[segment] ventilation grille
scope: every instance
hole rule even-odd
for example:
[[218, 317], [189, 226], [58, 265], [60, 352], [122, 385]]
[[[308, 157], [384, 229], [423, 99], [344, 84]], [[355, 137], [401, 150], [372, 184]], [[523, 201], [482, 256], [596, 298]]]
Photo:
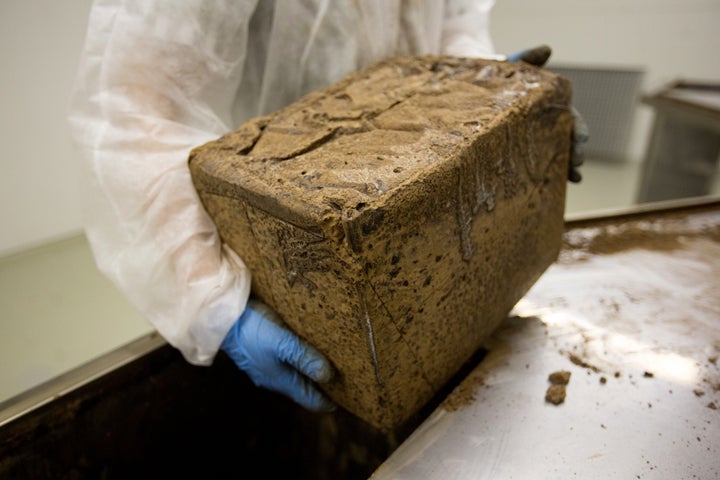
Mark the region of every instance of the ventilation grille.
[[551, 65], [546, 68], [571, 80], [573, 87], [573, 104], [588, 125], [590, 137], [584, 149], [586, 158], [619, 161], [625, 161], [628, 156], [628, 149], [635, 110], [639, 100], [639, 93], [644, 71], [631, 69], [586, 68], [562, 65]]

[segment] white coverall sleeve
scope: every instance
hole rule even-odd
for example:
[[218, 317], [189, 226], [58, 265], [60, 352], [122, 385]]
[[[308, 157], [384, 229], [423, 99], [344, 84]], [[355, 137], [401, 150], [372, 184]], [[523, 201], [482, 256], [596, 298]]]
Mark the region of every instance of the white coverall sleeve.
[[187, 164], [189, 150], [231, 130], [230, 110], [242, 73], [247, 46], [248, 26], [257, 0], [212, 0], [156, 1], [144, 0], [97, 0], [92, 7], [84, 50], [69, 113], [70, 127], [82, 154], [87, 180], [86, 233], [99, 267], [170, 344], [178, 348], [191, 364], [210, 365], [227, 331], [244, 309], [250, 292], [250, 273], [237, 255], [223, 245], [193, 186]]
[[442, 53], [450, 55], [469, 57], [478, 57], [504, 59], [505, 57], [495, 53], [489, 30], [489, 16], [495, 0], [447, 0], [445, 7], [441, 46]]

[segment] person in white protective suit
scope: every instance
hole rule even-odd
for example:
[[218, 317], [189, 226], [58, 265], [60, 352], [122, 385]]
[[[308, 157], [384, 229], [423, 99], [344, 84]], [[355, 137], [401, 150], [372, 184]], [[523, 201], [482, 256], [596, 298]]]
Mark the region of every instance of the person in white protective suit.
[[98, 265], [157, 331], [193, 365], [210, 365], [220, 349], [227, 353], [255, 384], [284, 394], [310, 410], [328, 410], [334, 407], [314, 384], [329, 380], [333, 370], [323, 355], [289, 331], [268, 307], [250, 298], [250, 274], [240, 256], [222, 243], [193, 186], [187, 164], [189, 150], [237, 128], [244, 121], [280, 109], [306, 93], [325, 86], [370, 63], [395, 55], [442, 53], [463, 56], [493, 56], [487, 19], [494, 0], [98, 0], [92, 6], [84, 49], [69, 112], [70, 126], [82, 153], [87, 179], [86, 233]]

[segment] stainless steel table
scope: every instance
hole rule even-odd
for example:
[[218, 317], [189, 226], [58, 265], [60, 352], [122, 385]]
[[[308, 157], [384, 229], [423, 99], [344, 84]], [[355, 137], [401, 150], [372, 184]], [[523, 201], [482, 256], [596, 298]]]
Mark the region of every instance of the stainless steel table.
[[[720, 478], [720, 297], [720, 201], [693, 207], [685, 204], [569, 223], [563, 250], [557, 263], [549, 268], [487, 344], [488, 353], [478, 366], [375, 472], [371, 479], [553, 479], [564, 478], [601, 479], [616, 478], [663, 479]], [[549, 373], [561, 370], [571, 372], [564, 402], [557, 405], [545, 401]]]

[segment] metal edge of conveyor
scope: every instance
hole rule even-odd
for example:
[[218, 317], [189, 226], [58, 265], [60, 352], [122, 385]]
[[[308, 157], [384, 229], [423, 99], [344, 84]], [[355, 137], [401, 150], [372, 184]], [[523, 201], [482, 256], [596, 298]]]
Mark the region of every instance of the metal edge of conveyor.
[[156, 332], [151, 332], [96, 358], [0, 403], [0, 428], [14, 420], [66, 395], [91, 382], [157, 349], [166, 344], [165, 340]]
[[638, 204], [626, 207], [573, 213], [565, 215], [565, 223], [569, 226], [574, 226], [585, 222], [605, 219], [609, 218], [618, 219], [631, 218], [640, 215], [656, 212], [668, 212], [691, 208], [709, 206], [720, 202], [720, 195], [707, 196], [661, 201]]

